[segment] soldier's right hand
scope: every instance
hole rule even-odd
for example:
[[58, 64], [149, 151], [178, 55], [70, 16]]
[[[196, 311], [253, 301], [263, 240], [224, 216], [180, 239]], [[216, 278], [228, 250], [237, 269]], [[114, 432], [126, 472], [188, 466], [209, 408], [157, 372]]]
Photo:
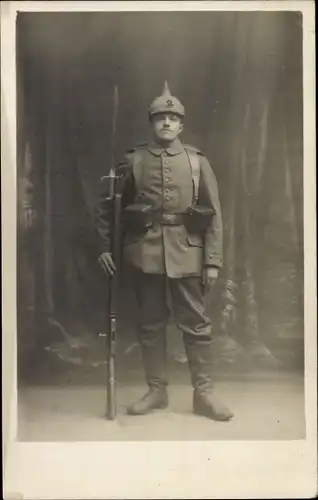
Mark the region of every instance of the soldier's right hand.
[[116, 271], [116, 267], [114, 261], [113, 261], [111, 253], [107, 252], [104, 252], [99, 256], [98, 261], [103, 269], [109, 277], [114, 275]]

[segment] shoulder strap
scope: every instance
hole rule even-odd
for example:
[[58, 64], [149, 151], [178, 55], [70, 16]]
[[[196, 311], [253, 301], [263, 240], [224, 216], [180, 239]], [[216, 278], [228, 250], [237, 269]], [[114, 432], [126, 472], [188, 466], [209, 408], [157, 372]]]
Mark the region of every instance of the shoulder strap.
[[185, 145], [184, 148], [188, 156], [191, 169], [193, 188], [193, 204], [196, 205], [198, 201], [199, 195], [200, 172], [200, 162], [198, 154], [200, 152], [191, 146]]

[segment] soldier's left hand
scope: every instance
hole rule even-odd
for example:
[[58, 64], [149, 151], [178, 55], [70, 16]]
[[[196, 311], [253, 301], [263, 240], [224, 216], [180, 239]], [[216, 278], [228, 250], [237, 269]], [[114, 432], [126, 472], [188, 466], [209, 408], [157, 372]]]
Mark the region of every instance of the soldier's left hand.
[[218, 277], [219, 270], [217, 268], [213, 267], [207, 267], [203, 269], [202, 276], [202, 284], [204, 289], [204, 293], [208, 293], [212, 288], [216, 282]]

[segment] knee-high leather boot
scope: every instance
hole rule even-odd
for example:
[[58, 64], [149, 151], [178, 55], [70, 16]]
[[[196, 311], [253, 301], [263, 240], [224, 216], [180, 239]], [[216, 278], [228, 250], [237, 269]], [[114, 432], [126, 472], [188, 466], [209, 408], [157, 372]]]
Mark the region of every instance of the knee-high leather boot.
[[194, 336], [184, 335], [184, 341], [191, 377], [192, 384], [194, 389], [193, 396], [193, 411], [197, 414], [218, 421], [228, 421], [234, 416], [230, 409], [217, 399], [213, 391], [212, 366], [212, 341], [199, 338]]
[[141, 330], [139, 337], [146, 380], [149, 388], [147, 393], [138, 401], [132, 404], [127, 408], [127, 412], [132, 415], [141, 415], [146, 414], [155, 409], [159, 409], [166, 408], [168, 404], [167, 388], [166, 361], [167, 356], [166, 341], [166, 331], [161, 329], [154, 328], [146, 332]]

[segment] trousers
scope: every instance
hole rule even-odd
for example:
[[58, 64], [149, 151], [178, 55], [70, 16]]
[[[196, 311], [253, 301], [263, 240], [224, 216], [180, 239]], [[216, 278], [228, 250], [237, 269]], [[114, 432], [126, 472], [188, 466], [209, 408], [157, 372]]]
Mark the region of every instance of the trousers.
[[171, 308], [178, 327], [183, 334], [183, 340], [190, 370], [193, 388], [208, 390], [212, 387], [212, 380], [210, 374], [212, 349], [211, 322], [205, 312], [205, 306], [204, 295], [200, 277], [170, 278], [164, 275], [149, 274], [138, 271], [133, 275], [133, 285], [139, 309], [138, 313], [137, 334], [141, 348], [146, 378], [149, 387], [156, 388], [162, 388], [168, 385], [167, 374], [167, 347], [166, 328], [171, 312], [167, 302], [170, 295]]
[[[133, 275], [133, 286], [138, 306], [138, 335], [142, 338], [156, 332], [162, 332], [166, 326], [171, 312], [173, 312], [176, 324], [184, 335], [210, 339], [211, 335], [211, 322], [205, 312], [205, 298], [201, 282], [201, 278], [198, 276], [181, 278], [170, 278], [165, 275], [144, 273], [140, 271], [136, 271]], [[168, 298], [170, 295], [171, 311], [168, 305]]]

